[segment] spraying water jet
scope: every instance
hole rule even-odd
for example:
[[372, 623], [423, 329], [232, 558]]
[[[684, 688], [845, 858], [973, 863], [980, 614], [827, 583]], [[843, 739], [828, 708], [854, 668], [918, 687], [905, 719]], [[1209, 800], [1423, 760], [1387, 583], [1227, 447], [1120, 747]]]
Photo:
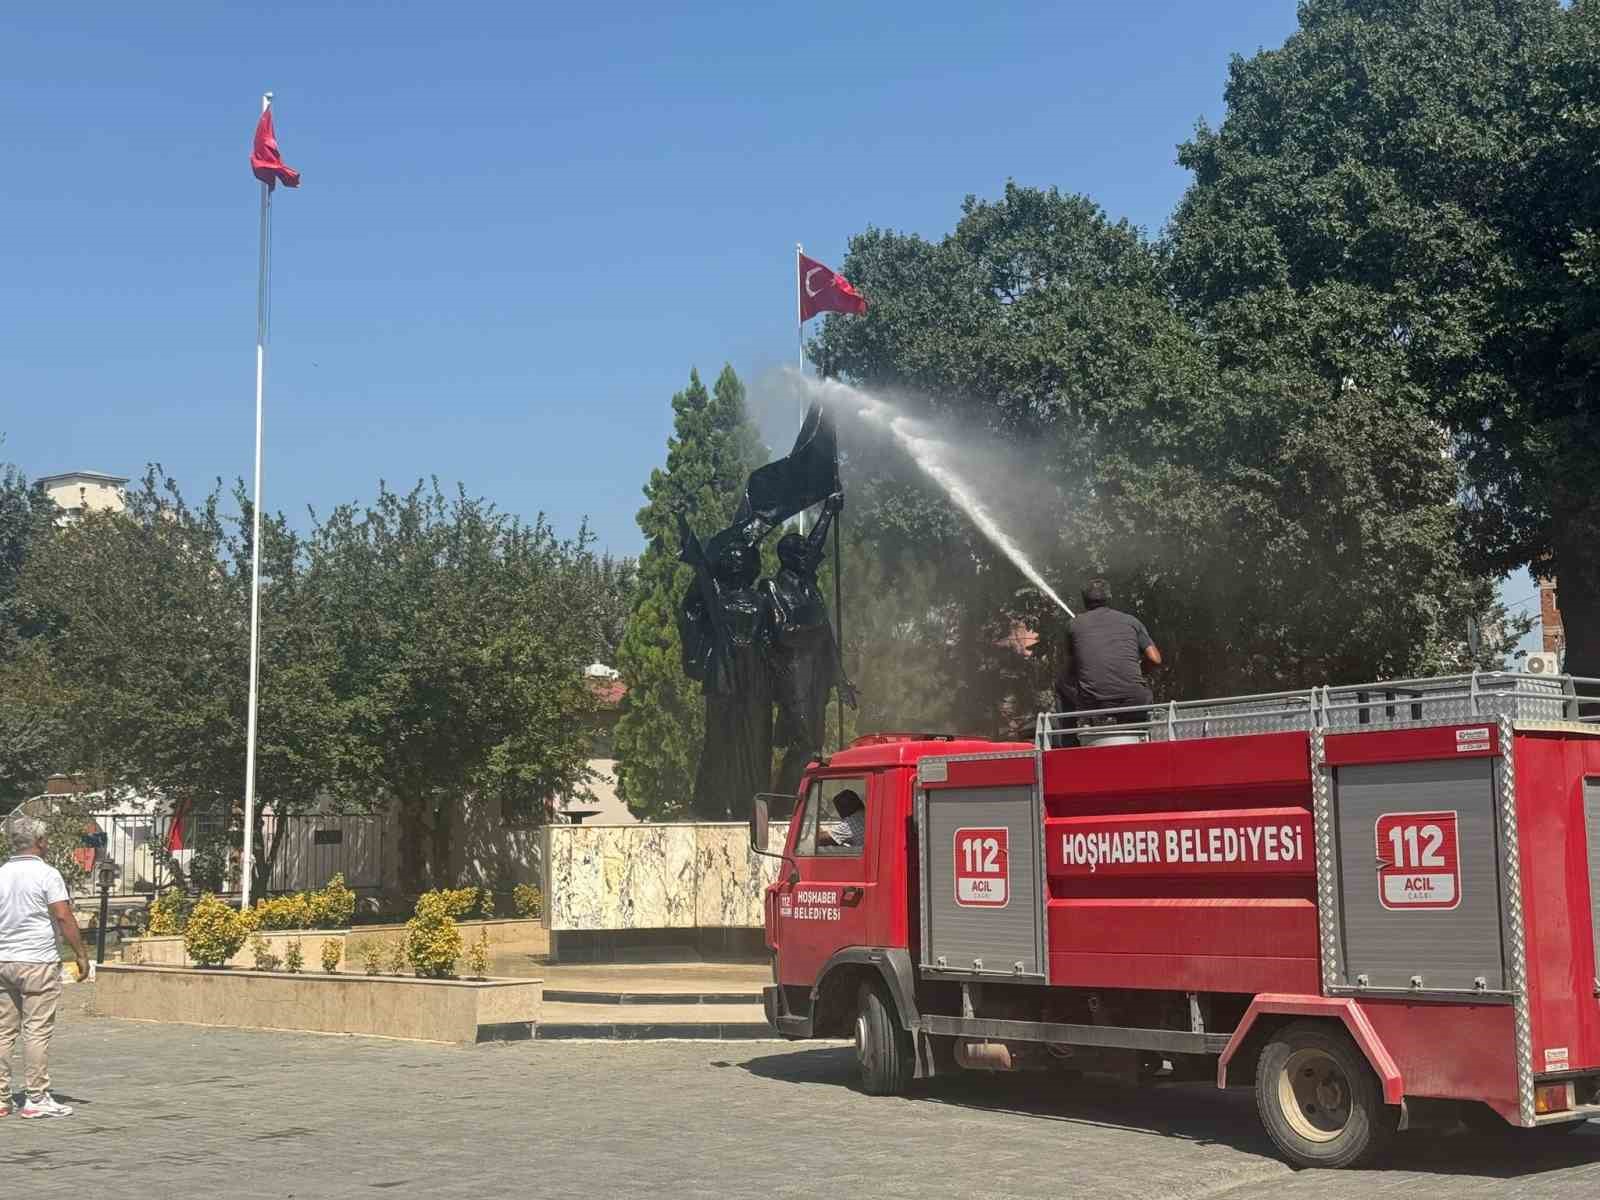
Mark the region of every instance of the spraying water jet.
[[1058, 595], [1010, 535], [1003, 530], [955, 464], [955, 448], [928, 429], [925, 424], [903, 414], [883, 399], [837, 380], [806, 377], [788, 367], [786, 373], [807, 395], [834, 409], [847, 411], [889, 434], [932, 481], [965, 513], [987, 540], [1009, 560], [1036, 587], [1070, 617], [1076, 616], [1072, 608]]

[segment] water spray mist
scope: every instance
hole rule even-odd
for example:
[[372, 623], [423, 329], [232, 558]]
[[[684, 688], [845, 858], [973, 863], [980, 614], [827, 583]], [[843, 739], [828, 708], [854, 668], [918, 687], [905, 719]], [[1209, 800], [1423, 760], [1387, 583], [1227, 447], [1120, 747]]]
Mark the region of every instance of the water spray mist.
[[957, 449], [933, 433], [925, 424], [907, 416], [882, 399], [837, 380], [805, 377], [790, 369], [786, 372], [808, 395], [837, 410], [847, 411], [890, 434], [913, 460], [972, 521], [982, 534], [1035, 586], [1072, 618], [1076, 614], [1046, 581], [1012, 538], [1001, 528], [955, 465]]

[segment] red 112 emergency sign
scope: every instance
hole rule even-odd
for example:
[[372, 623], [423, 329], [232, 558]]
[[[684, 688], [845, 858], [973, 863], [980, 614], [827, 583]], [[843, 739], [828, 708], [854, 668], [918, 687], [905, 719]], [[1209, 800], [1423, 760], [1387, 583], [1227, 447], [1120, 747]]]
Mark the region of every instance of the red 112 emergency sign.
[[1460, 904], [1461, 886], [1457, 811], [1385, 813], [1376, 820], [1376, 837], [1380, 904], [1386, 909], [1453, 909]]
[[972, 907], [1005, 907], [1009, 901], [1009, 879], [1008, 828], [960, 828], [954, 834], [954, 866], [955, 900], [958, 905]]

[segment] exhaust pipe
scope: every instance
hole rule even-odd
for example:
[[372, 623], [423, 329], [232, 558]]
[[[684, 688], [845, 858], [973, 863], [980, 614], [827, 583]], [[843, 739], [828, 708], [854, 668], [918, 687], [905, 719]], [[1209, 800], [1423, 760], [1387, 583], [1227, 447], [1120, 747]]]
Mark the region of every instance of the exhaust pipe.
[[1001, 1042], [963, 1040], [956, 1043], [955, 1050], [955, 1060], [957, 1065], [965, 1069], [983, 1071], [1012, 1071], [1016, 1069], [1008, 1046]]

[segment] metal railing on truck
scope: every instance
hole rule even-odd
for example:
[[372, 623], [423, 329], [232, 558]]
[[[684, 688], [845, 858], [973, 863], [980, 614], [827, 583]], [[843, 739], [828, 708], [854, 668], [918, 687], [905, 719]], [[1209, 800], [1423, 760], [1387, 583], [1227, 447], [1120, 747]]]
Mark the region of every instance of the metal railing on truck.
[[1141, 735], [1151, 741], [1199, 739], [1285, 731], [1350, 731], [1497, 719], [1503, 715], [1517, 721], [1562, 722], [1600, 726], [1600, 679], [1566, 675], [1532, 675], [1514, 672], [1475, 672], [1462, 675], [1368, 683], [1059, 713], [1041, 713], [1036, 720], [1035, 747], [1045, 749], [1069, 745], [1080, 732], [1097, 740], [1123, 734]]

